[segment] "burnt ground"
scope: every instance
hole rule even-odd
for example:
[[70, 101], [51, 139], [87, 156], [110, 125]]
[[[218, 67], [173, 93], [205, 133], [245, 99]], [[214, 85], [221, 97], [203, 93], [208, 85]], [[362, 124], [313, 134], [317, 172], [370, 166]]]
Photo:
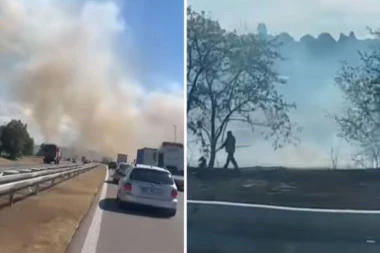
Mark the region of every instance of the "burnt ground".
[[299, 169], [277, 168], [258, 168], [242, 169], [238, 171], [221, 169], [204, 170], [202, 171], [197, 168], [188, 168], [187, 187], [188, 200], [207, 200], [237, 202], [245, 203], [317, 208], [349, 209], [380, 210], [380, 169], [375, 169], [363, 170], [359, 169], [341, 170], [325, 170], [321, 169], [315, 170]]

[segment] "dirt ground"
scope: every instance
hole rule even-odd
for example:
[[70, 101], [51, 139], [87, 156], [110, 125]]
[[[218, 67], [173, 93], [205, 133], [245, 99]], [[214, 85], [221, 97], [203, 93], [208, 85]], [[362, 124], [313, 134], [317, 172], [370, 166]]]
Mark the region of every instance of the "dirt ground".
[[237, 202], [259, 204], [280, 205], [298, 207], [331, 208], [338, 209], [357, 209], [380, 210], [380, 169], [364, 170], [307, 170], [285, 169], [235, 171], [231, 170], [217, 170], [205, 171], [201, 173], [196, 169], [188, 169], [188, 175], [187, 179], [188, 189], [188, 199], [199, 200], [211, 200]]
[[73, 178], [58, 184], [42, 192], [37, 196], [31, 196], [13, 205], [0, 209], [0, 252], [9, 253], [57, 253], [64, 252], [78, 226], [79, 222], [86, 213], [104, 180], [106, 171], [103, 165]]
[[15, 164], [42, 164], [43, 162], [42, 158], [37, 156], [26, 156], [21, 158], [16, 161], [12, 160], [2, 157], [0, 157], [0, 165]]

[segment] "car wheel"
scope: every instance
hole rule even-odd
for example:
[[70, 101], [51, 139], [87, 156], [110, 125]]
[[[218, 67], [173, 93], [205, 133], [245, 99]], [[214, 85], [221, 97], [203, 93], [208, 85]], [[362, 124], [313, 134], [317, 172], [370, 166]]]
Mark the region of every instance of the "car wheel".
[[121, 207], [121, 201], [119, 197], [119, 193], [117, 193], [116, 200], [118, 206]]

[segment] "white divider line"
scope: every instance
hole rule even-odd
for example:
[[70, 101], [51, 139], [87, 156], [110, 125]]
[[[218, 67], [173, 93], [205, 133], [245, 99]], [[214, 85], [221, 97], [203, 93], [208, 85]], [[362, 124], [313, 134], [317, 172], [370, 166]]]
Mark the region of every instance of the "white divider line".
[[289, 207], [285, 206], [267, 205], [257, 204], [239, 203], [235, 202], [213, 201], [191, 200], [187, 200], [187, 204], [198, 204], [218, 206], [237, 207], [247, 208], [266, 209], [285, 211], [306, 212], [332, 213], [355, 214], [380, 214], [380, 210], [363, 210], [341, 209], [331, 209], [307, 208]]
[[[101, 226], [103, 211], [99, 206], [97, 203], [96, 208], [96, 209], [93, 215], [91, 223], [84, 242], [82, 248], [81, 253], [96, 253], [96, 250], [98, 241], [100, 234]], [[100, 196], [99, 201], [105, 198], [106, 196], [107, 188], [107, 184], [104, 182], [102, 188]], [[107, 180], [108, 180], [109, 175], [109, 171], [107, 166], [105, 166], [106, 170], [105, 182]]]

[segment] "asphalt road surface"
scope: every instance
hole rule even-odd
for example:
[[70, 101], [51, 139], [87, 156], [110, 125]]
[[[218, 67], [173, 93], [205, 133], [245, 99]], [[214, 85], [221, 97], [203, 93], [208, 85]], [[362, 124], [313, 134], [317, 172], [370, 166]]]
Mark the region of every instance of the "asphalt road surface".
[[[245, 252], [266, 253], [319, 253], [323, 252], [328, 253], [380, 253], [380, 215], [371, 215], [363, 218], [360, 214], [356, 214], [351, 217], [352, 221], [350, 223], [356, 225], [349, 228], [334, 219], [328, 219], [329, 226], [328, 228], [320, 223], [313, 224], [313, 219], [310, 219], [310, 223], [298, 226], [292, 225], [297, 223], [295, 219], [302, 214], [297, 212], [293, 217], [294, 221], [289, 221], [290, 214], [285, 214], [282, 216], [281, 212], [277, 212], [275, 217], [270, 215], [266, 218], [262, 210], [250, 210], [253, 218], [250, 221], [237, 218], [240, 216], [236, 212], [223, 220], [220, 217], [214, 218], [203, 213], [201, 215], [188, 206], [187, 248], [189, 253], [201, 253], [206, 252], [223, 253], [232, 252], [241, 253]], [[273, 222], [268, 218], [278, 221], [282, 218], [288, 221], [284, 222], [285, 226], [277, 222]], [[367, 221], [370, 219], [374, 220], [372, 225]], [[217, 211], [215, 211], [213, 217], [218, 216]]]
[[[163, 216], [153, 210], [141, 209], [131, 209], [119, 208], [116, 202], [116, 197], [117, 185], [106, 182], [106, 194], [105, 198], [100, 198], [97, 204], [100, 208], [101, 212], [101, 222], [99, 235], [97, 240], [96, 251], [90, 253], [109, 253], [113, 252], [148, 253], [179, 253], [183, 252], [184, 243], [183, 239], [184, 235], [184, 204], [183, 193], [179, 194], [178, 208], [176, 216], [169, 218]], [[88, 232], [89, 225], [83, 222], [82, 228], [85, 232], [76, 234], [67, 252], [71, 253], [84, 252], [83, 247], [83, 239]]]

